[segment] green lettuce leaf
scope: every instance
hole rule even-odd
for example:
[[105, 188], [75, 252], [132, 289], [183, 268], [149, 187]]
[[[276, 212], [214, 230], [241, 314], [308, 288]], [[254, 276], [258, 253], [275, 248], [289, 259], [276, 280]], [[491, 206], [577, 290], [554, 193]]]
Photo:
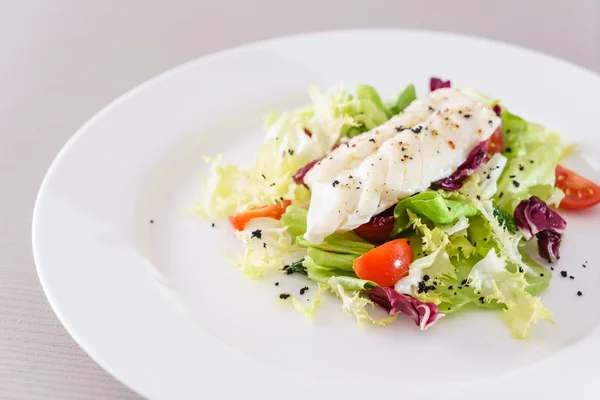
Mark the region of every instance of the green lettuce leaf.
[[390, 106], [389, 111], [390, 115], [395, 115], [401, 112], [416, 99], [416, 92], [414, 84], [409, 84], [399, 95], [396, 101]]
[[504, 149], [503, 154], [508, 158], [507, 163], [498, 182], [498, 189], [494, 198], [497, 205], [501, 208], [513, 211], [520, 201], [535, 195], [545, 201], [549, 200], [553, 204], [558, 204], [563, 196], [559, 189], [555, 189], [555, 169], [562, 155], [569, 149], [563, 145], [558, 134], [549, 130], [538, 124], [528, 122], [503, 108], [502, 114]]
[[300, 300], [295, 297], [292, 297], [292, 303], [294, 307], [297, 311], [302, 313], [310, 319], [314, 318], [316, 311], [320, 305], [322, 295], [328, 290], [328, 286], [319, 284], [317, 292], [313, 295], [311, 300], [306, 304], [302, 303]]
[[331, 277], [328, 282], [330, 289], [342, 302], [342, 308], [345, 313], [355, 318], [360, 327], [366, 324], [384, 326], [392, 322], [396, 319], [396, 315], [379, 319], [374, 319], [369, 313], [365, 307], [370, 306], [374, 309], [374, 303], [366, 297], [362, 296], [360, 290], [347, 289], [343, 284], [340, 277]]
[[506, 267], [506, 260], [498, 257], [493, 249], [486, 256], [474, 266], [469, 274], [469, 283], [482, 295], [484, 303], [493, 300], [504, 305], [505, 309], [501, 317], [510, 328], [513, 336], [522, 339], [528, 339], [532, 325], [542, 320], [553, 324], [551, 313], [543, 307], [541, 300], [526, 291], [527, 283], [523, 272], [510, 272]]
[[391, 235], [397, 235], [407, 228], [410, 220], [407, 211], [411, 211], [417, 215], [422, 216], [435, 223], [445, 225], [456, 223], [462, 217], [466, 217], [475, 215], [479, 212], [470, 204], [444, 198], [440, 193], [433, 191], [425, 191], [400, 201], [396, 206], [394, 210], [394, 228]]

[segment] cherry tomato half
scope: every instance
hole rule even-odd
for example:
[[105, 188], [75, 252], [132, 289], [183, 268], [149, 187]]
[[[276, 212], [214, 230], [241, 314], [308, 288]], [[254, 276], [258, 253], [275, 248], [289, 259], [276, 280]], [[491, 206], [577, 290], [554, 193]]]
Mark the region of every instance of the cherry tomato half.
[[381, 286], [392, 286], [400, 279], [408, 275], [410, 265], [413, 261], [413, 254], [411, 246], [407, 238], [393, 240], [375, 248], [364, 254], [354, 261], [353, 269], [359, 278], [372, 281]]
[[591, 207], [600, 203], [600, 187], [594, 183], [584, 178], [572, 171], [557, 164], [556, 171], [556, 186], [562, 190], [566, 195], [560, 204], [561, 208], [576, 210]]
[[490, 138], [488, 143], [487, 150], [487, 157], [488, 159], [495, 154], [503, 151], [503, 143], [502, 128], [500, 125], [494, 132]]
[[254, 218], [265, 217], [280, 219], [288, 206], [291, 205], [291, 201], [285, 200], [286, 201], [279, 202], [273, 205], [260, 207], [237, 213], [229, 217], [229, 220], [232, 226], [237, 230], [243, 230], [247, 222]]

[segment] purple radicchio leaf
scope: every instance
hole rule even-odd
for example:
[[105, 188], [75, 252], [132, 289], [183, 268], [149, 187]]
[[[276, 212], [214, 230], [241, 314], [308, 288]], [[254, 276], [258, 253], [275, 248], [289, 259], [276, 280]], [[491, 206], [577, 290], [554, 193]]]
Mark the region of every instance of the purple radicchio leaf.
[[500, 117], [502, 112], [502, 109], [500, 105], [498, 104], [497, 104], [493, 106], [493, 110], [496, 114], [496, 115]]
[[549, 208], [545, 202], [533, 195], [530, 199], [521, 201], [515, 209], [514, 215], [515, 221], [520, 233], [528, 240], [535, 236], [537, 239], [539, 255], [543, 258], [552, 263], [556, 262], [560, 258], [559, 249], [562, 237], [566, 227], [566, 221], [557, 213]]
[[430, 91], [434, 91], [441, 88], [450, 88], [451, 86], [451, 82], [450, 80], [446, 81], [441, 80], [441, 79], [436, 77], [432, 77], [431, 79], [430, 77]]
[[528, 240], [540, 232], [550, 229], [554, 230], [557, 234], [562, 235], [566, 227], [566, 221], [557, 213], [548, 207], [547, 204], [536, 196], [532, 196], [530, 199], [521, 201], [515, 209], [514, 216], [517, 226], [521, 234]]
[[388, 287], [375, 287], [365, 292], [371, 300], [387, 311], [390, 316], [401, 313], [410, 316], [421, 330], [426, 330], [445, 314], [439, 312], [436, 305], [432, 303], [426, 303], [413, 297], [399, 293], [392, 288]]
[[314, 165], [320, 161], [322, 159], [317, 159], [307, 164], [303, 167], [298, 170], [293, 176], [293, 179], [295, 183], [299, 185], [302, 184], [306, 186], [304, 179], [305, 175], [312, 169]]
[[487, 149], [488, 141], [486, 140], [477, 145], [469, 154], [465, 162], [459, 165], [456, 171], [450, 176], [432, 183], [432, 186], [450, 191], [455, 191], [461, 188], [464, 180], [469, 176], [481, 165], [487, 154]]
[[562, 235], [558, 233], [552, 229], [550, 229], [540, 232], [536, 235], [537, 239], [539, 255], [551, 263], [556, 263], [560, 257], [559, 251]]

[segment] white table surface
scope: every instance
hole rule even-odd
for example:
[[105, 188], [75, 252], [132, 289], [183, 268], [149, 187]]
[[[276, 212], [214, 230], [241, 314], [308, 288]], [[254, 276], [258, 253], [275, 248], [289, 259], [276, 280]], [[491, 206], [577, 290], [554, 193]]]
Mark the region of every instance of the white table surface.
[[72, 133], [94, 113], [118, 95], [156, 74], [186, 61], [218, 50], [251, 41], [287, 34], [329, 29], [383, 27], [434, 29], [488, 37], [518, 44], [558, 56], [600, 72], [600, 0], [513, 0], [491, 1], [473, 0], [433, 1], [367, 0], [353, 4], [347, 0], [308, 0], [288, 2], [283, 0], [236, 0], [172, 1], [114, 0], [93, 1], [79, 0], [0, 0], [0, 240], [0, 399], [133, 399], [139, 397], [104, 371], [77, 346], [59, 322], [46, 300], [37, 277], [31, 251], [30, 226], [35, 195], [46, 170], [55, 155]]

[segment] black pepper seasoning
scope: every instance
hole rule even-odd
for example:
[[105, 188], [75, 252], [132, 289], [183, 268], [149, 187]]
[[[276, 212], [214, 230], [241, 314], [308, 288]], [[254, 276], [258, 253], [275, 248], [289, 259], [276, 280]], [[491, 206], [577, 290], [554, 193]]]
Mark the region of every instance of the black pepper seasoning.
[[152, 219], [148, 221], [152, 224], [154, 223], [154, 220], [153, 221]]
[[338, 180], [334, 180], [332, 183], [332, 187], [336, 187], [339, 183], [339, 182]]
[[211, 223], [211, 227], [214, 228], [215, 227], [215, 223]]
[[578, 291], [577, 294], [578, 296], [582, 296], [583, 292], [582, 294], [582, 291]]
[[275, 286], [279, 286], [279, 282], [275, 282], [274, 286], [275, 284]]

